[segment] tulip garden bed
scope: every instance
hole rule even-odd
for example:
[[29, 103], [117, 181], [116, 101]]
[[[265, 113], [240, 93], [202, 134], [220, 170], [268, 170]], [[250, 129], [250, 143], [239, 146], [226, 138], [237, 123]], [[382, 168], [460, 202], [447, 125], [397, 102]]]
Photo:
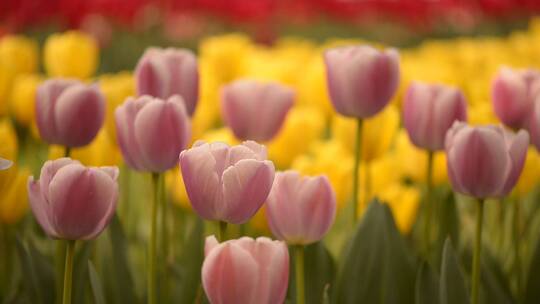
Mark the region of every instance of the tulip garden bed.
[[146, 35], [130, 49], [140, 33], [100, 46], [102, 36], [78, 30], [0, 35], [0, 303], [503, 303], [538, 303], [540, 299], [540, 154], [540, 19], [532, 19], [527, 24], [501, 34], [424, 39], [396, 46], [376, 40], [340, 39], [332, 37], [282, 36], [260, 43], [240, 32], [201, 37], [196, 44], [148, 45], [154, 38]]

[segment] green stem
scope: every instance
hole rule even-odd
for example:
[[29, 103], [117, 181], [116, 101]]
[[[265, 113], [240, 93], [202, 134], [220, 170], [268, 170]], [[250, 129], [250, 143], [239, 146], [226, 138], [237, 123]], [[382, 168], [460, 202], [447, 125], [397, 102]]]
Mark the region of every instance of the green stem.
[[482, 234], [482, 226], [483, 218], [484, 200], [479, 198], [477, 201], [477, 207], [476, 232], [473, 262], [472, 276], [471, 281], [472, 285], [471, 300], [471, 304], [479, 304], [479, 294], [480, 274], [481, 256]]
[[55, 281], [56, 289], [56, 299], [57, 299], [56, 303], [61, 303], [61, 296], [63, 292], [63, 284], [65, 268], [65, 262], [66, 246], [65, 242], [61, 240], [56, 240], [56, 253], [55, 257], [56, 271], [56, 277]]
[[357, 119], [357, 126], [355, 146], [355, 156], [353, 172], [353, 197], [352, 201], [353, 207], [353, 223], [356, 223], [358, 216], [358, 204], [359, 182], [359, 173], [361, 157], [362, 128], [363, 123], [363, 119]]
[[427, 155], [427, 160], [426, 183], [426, 188], [425, 207], [424, 236], [424, 245], [426, 257], [428, 256], [430, 247], [430, 234], [431, 228], [432, 204], [433, 204], [431, 196], [432, 196], [433, 180], [432, 182], [433, 170], [433, 152], [428, 150]]
[[159, 173], [153, 173], [152, 175], [153, 189], [154, 195], [152, 203], [151, 212], [151, 216], [150, 239], [148, 253], [149, 260], [148, 261], [147, 286], [148, 297], [147, 302], [151, 304], [156, 304], [156, 263], [157, 221], [157, 216], [159, 200]]
[[222, 242], [226, 240], [226, 234], [227, 226], [227, 222], [221, 221], [219, 221], [219, 232], [218, 237], [220, 242]]
[[366, 206], [368, 205], [371, 198], [371, 171], [370, 162], [366, 162], [365, 165], [365, 173], [364, 192], [364, 201], [363, 199], [361, 210], [365, 210]]
[[514, 221], [513, 225], [514, 239], [514, 248], [515, 252], [514, 269], [516, 277], [517, 289], [517, 298], [521, 300], [522, 290], [522, 272], [521, 265], [520, 242], [520, 202], [517, 198], [514, 203], [514, 216], [513, 221]]
[[168, 264], [169, 262], [169, 225], [169, 204], [166, 193], [164, 179], [165, 181], [165, 175], [160, 173], [159, 183], [159, 187], [161, 202], [161, 239], [162, 251], [161, 266], [162, 276], [163, 282], [159, 284], [163, 286], [163, 290], [161, 294], [163, 295], [163, 299], [167, 300], [169, 296]]
[[66, 243], [65, 267], [64, 277], [63, 294], [63, 304], [71, 304], [72, 282], [73, 266], [73, 262], [75, 245], [76, 241], [74, 240], [67, 240]]
[[304, 245], [294, 245], [295, 262], [295, 266], [296, 286], [296, 304], [305, 304], [305, 293], [304, 270]]

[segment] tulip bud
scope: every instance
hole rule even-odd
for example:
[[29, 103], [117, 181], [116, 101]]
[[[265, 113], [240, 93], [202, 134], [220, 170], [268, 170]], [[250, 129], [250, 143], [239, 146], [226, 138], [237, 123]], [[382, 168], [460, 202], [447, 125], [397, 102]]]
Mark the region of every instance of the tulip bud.
[[162, 172], [172, 168], [177, 164], [179, 154], [188, 144], [191, 134], [191, 128], [182, 97], [176, 95], [165, 100], [144, 96], [137, 98], [128, 98], [125, 103], [118, 107], [115, 111], [115, 118], [117, 133], [117, 137], [124, 159], [129, 166], [136, 170], [154, 172]]
[[67, 158], [63, 158], [52, 161], [47, 161], [41, 169], [40, 180], [36, 181], [30, 176], [28, 183], [28, 192], [31, 206], [34, 216], [47, 235], [53, 238], [71, 240], [87, 240], [96, 238], [108, 224], [115, 212], [119, 193], [117, 180], [119, 172], [118, 167], [85, 167], [77, 161]]
[[499, 119], [507, 126], [513, 128], [521, 128], [525, 126], [529, 114], [532, 109], [535, 97], [540, 93], [540, 72], [531, 69], [525, 70], [513, 70], [507, 67], [502, 67], [492, 85], [492, 94], [494, 110]]
[[280, 241], [273, 241], [265, 237], [254, 239], [248, 237], [227, 241], [219, 244], [214, 236], [206, 237], [205, 252], [205, 257], [202, 268], [202, 284], [210, 304], [249, 304], [253, 303], [268, 304], [284, 303], [287, 291], [289, 274], [289, 254], [286, 244]]
[[444, 150], [444, 141], [446, 133], [451, 127], [454, 121], [466, 121], [466, 103], [465, 98], [460, 90], [442, 85], [434, 84], [413, 83], [409, 87], [405, 96], [403, 106], [403, 115], [404, 125], [407, 132], [412, 143], [418, 147], [432, 151]]
[[327, 82], [330, 98], [336, 111], [345, 116], [364, 119], [374, 116], [388, 104], [398, 88], [399, 80], [399, 55], [395, 49], [380, 51], [370, 46], [350, 46], [327, 50], [324, 54], [326, 68]]
[[472, 127], [457, 121], [447, 133], [445, 144], [446, 148], [448, 170], [453, 189], [457, 192], [478, 198], [502, 197], [508, 194], [515, 185], [522, 171], [526, 156], [529, 140], [528, 132], [521, 130], [515, 135], [499, 126], [491, 126]]
[[266, 209], [269, 225], [273, 234], [279, 239], [284, 240], [289, 244], [302, 245], [306, 245], [321, 240], [330, 228], [334, 220], [336, 211], [336, 201], [334, 192], [326, 176], [306, 177], [302, 177], [297, 171], [287, 171], [276, 174], [273, 186], [267, 200]]
[[79, 147], [87, 145], [94, 139], [104, 122], [105, 110], [105, 100], [97, 85], [86, 85], [75, 80], [61, 79], [51, 79], [43, 83], [38, 87], [36, 99], [36, 118], [39, 131], [41, 138], [50, 144], [57, 144], [70, 147]]
[[242, 140], [269, 141], [277, 134], [281, 127], [289, 110], [292, 106], [295, 93], [292, 89], [278, 83], [261, 83], [250, 80], [239, 80], [223, 87], [221, 91], [221, 105], [222, 113], [225, 124], [231, 128], [236, 137]]
[[198, 140], [192, 148], [184, 151], [180, 155], [180, 167], [187, 193], [193, 208], [199, 216], [207, 220], [214, 220], [237, 224], [245, 223], [256, 213], [265, 201], [271, 189], [274, 176], [274, 164], [266, 159], [266, 148], [252, 141], [247, 141], [240, 145], [230, 147], [226, 144], [217, 142], [209, 144]]
[[138, 63], [135, 71], [136, 87], [138, 95], [148, 95], [161, 98], [166, 99], [174, 95], [181, 95], [185, 102], [187, 113], [192, 117], [198, 100], [198, 68], [195, 55], [190, 51], [186, 49], [179, 49], [169, 48], [165, 49], [153, 48], [148, 48]]
[[71, 77], [83, 79], [92, 76], [97, 68], [99, 59], [99, 48], [96, 40], [89, 35], [79, 31], [69, 31], [67, 32], [54, 34], [48, 37], [45, 43], [44, 50], [44, 65], [48, 75], [55, 77]]

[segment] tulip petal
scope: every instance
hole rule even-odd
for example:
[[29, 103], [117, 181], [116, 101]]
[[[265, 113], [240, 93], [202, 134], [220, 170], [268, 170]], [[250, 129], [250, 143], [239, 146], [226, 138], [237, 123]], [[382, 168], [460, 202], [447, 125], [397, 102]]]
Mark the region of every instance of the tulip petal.
[[43, 229], [47, 235], [54, 238], [58, 238], [60, 237], [56, 232], [51, 222], [51, 215], [50, 208], [49, 204], [42, 194], [40, 183], [38, 181], [34, 181], [33, 177], [30, 177], [28, 181], [28, 194], [31, 208], [34, 215], [37, 221]]
[[516, 135], [512, 134], [508, 131], [505, 132], [506, 143], [508, 146], [508, 152], [510, 156], [511, 164], [511, 168], [508, 176], [504, 185], [499, 194], [501, 196], [506, 196], [513, 189], [516, 184], [523, 169], [527, 155], [527, 151], [529, 143], [529, 136], [527, 132], [521, 129]]
[[9, 168], [13, 165], [13, 162], [11, 161], [0, 157], [0, 171], [3, 170], [5, 170]]
[[134, 127], [135, 119], [139, 111], [148, 103], [152, 101], [152, 98], [148, 96], [143, 96], [137, 99], [129, 98], [115, 110], [115, 121], [117, 133], [117, 137], [125, 162], [131, 167], [137, 170], [144, 170], [147, 166], [143, 159], [141, 149], [135, 137]]
[[225, 217], [229, 223], [240, 224], [245, 222], [256, 213], [265, 201], [271, 189], [274, 176], [274, 167], [272, 162], [268, 161], [260, 161], [248, 159], [244, 159], [224, 171], [223, 176], [223, 193], [225, 201]]
[[39, 182], [40, 184], [40, 188], [43, 194], [44, 199], [48, 202], [50, 202], [49, 198], [49, 194], [50, 188], [49, 186], [51, 181], [58, 171], [59, 170], [68, 165], [77, 164], [81, 165], [79, 161], [68, 158], [61, 158], [59, 159], [46, 161], [41, 170], [40, 178]]

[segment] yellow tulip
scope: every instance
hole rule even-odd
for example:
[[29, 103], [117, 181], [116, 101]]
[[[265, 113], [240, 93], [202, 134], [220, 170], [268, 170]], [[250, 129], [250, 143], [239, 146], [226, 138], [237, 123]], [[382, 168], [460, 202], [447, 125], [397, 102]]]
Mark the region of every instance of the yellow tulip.
[[[386, 153], [390, 147], [398, 130], [400, 120], [398, 111], [395, 106], [390, 105], [379, 114], [372, 118], [364, 120], [362, 132], [361, 157], [364, 162], [370, 162]], [[356, 120], [336, 115], [332, 124], [332, 135], [338, 140], [352, 153], [354, 152], [357, 124]]]
[[264, 235], [270, 235], [271, 233], [270, 229], [266, 215], [266, 209], [264, 204], [248, 222], [251, 227], [252, 227]]
[[[121, 162], [121, 154], [118, 147], [113, 143], [106, 129], [102, 129], [90, 145], [80, 148], [75, 148], [71, 150], [70, 157], [79, 161], [87, 166], [108, 166], [119, 165]], [[49, 159], [55, 159], [64, 157], [65, 153], [65, 148], [62, 146], [53, 145], [49, 147]]]
[[0, 65], [2, 69], [6, 69], [13, 75], [29, 73], [33, 73], [37, 71], [38, 61], [38, 50], [37, 43], [33, 40], [23, 36], [13, 35], [8, 35], [0, 38]]
[[275, 138], [268, 144], [268, 148], [270, 159], [274, 161], [275, 165], [279, 168], [288, 168], [296, 157], [301, 154], [307, 152], [309, 148], [309, 144], [322, 136], [325, 126], [325, 121], [324, 116], [319, 110], [312, 108], [303, 108], [295, 107], [289, 112], [282, 128]]
[[0, 119], [0, 137], [1, 141], [0, 148], [0, 157], [14, 161], [17, 159], [18, 147], [17, 136], [14, 127], [9, 119]]
[[28, 208], [27, 184], [30, 173], [29, 169], [18, 169], [17, 166], [13, 166], [6, 170], [0, 171], [0, 222], [4, 224], [13, 224], [19, 221], [25, 214]]
[[408, 234], [410, 232], [416, 218], [419, 205], [420, 195], [419, 190], [413, 187], [410, 187], [397, 183], [386, 186], [384, 190], [375, 194], [382, 202], [387, 203], [391, 210], [397, 226], [400, 231], [404, 234]]
[[[245, 60], [249, 55], [253, 47], [253, 45], [247, 36], [240, 34], [228, 34], [204, 39], [199, 46], [200, 61], [208, 62], [213, 68], [214, 76], [217, 78], [219, 83], [226, 83], [231, 81], [243, 73], [246, 66]], [[201, 77], [204, 82], [204, 78], [201, 75]]]
[[[397, 165], [402, 173], [403, 177], [409, 178], [418, 183], [422, 184], [426, 182], [427, 166], [427, 152], [414, 146], [410, 141], [405, 130], [401, 130], [398, 135], [396, 141], [395, 157], [398, 160]], [[433, 167], [433, 181], [434, 185], [439, 185], [448, 181], [445, 152], [441, 151], [434, 154]]]
[[25, 74], [19, 76], [15, 79], [11, 93], [10, 107], [14, 117], [19, 124], [23, 126], [28, 127], [35, 123], [35, 102], [37, 89], [39, 85], [43, 80], [42, 76], [35, 74]]
[[299, 104], [302, 105], [314, 106], [323, 112], [326, 116], [330, 116], [334, 111], [327, 91], [326, 74], [323, 59], [321, 54], [316, 54], [315, 56], [311, 56], [304, 68], [302, 69], [302, 73], [298, 83], [297, 98]]
[[528, 150], [526, 159], [524, 167], [522, 172], [516, 185], [515, 190], [516, 194], [522, 197], [529, 193], [535, 187], [539, 184], [540, 180], [540, 156], [538, 151], [531, 147]]
[[206, 58], [200, 58], [199, 62], [200, 80], [200, 92], [198, 101], [195, 112], [192, 118], [192, 139], [199, 139], [208, 130], [214, 127], [219, 120], [220, 116], [219, 107], [219, 88], [221, 84], [216, 73], [220, 73], [215, 69], [219, 69], [219, 67], [215, 66]]
[[97, 41], [91, 36], [85, 33], [78, 31], [66, 31], [68, 32], [54, 34], [48, 37], [45, 43], [44, 50], [44, 65], [48, 75], [55, 77], [71, 77], [85, 79], [93, 75], [97, 68], [99, 59], [99, 51]]
[[291, 169], [297, 170], [302, 173], [308, 175], [316, 175], [323, 174], [327, 176], [336, 194], [336, 198], [338, 209], [342, 208], [350, 199], [352, 188], [352, 182], [351, 177], [353, 165], [353, 158], [350, 152], [343, 147], [340, 142], [333, 140], [316, 142], [311, 145], [309, 153], [298, 156], [292, 164]]
[[115, 109], [124, 102], [127, 97], [135, 95], [135, 88], [134, 79], [131, 73], [127, 72], [119, 72], [121, 73], [103, 75], [99, 77], [99, 86], [105, 97], [107, 106], [106, 109], [105, 125], [104, 126], [110, 136], [109, 136], [113, 143], [116, 144], [116, 131], [114, 113]]

